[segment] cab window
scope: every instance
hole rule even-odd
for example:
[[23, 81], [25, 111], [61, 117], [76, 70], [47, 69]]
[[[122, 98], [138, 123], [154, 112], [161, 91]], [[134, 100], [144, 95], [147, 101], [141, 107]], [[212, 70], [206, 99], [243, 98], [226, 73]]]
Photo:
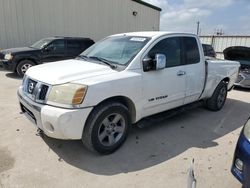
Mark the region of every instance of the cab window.
[[67, 43], [67, 48], [70, 49], [80, 49], [82, 47], [81, 42], [82, 41], [72, 40], [68, 40]]
[[200, 55], [198, 46], [196, 38], [192, 37], [183, 37], [184, 54], [185, 60], [185, 64], [192, 64], [199, 63], [200, 61]]
[[64, 52], [65, 48], [65, 45], [64, 40], [56, 40], [52, 42], [48, 45], [48, 48], [53, 49], [53, 51], [58, 52]]
[[148, 54], [149, 57], [153, 59], [155, 59], [155, 55], [158, 54], [163, 54], [165, 55], [167, 60], [166, 67], [173, 67], [182, 65], [181, 56], [181, 41], [180, 37], [170, 37], [172, 38], [167, 38], [162, 40], [155, 45], [150, 51]]

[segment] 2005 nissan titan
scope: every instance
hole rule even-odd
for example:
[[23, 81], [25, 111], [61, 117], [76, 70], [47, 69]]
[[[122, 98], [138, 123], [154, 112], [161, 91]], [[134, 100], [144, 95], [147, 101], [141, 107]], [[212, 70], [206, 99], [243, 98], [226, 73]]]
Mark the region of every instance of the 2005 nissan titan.
[[233, 61], [215, 60], [205, 60], [202, 45], [197, 35], [186, 33], [160, 32], [137, 32], [119, 34], [110, 36], [96, 43], [81, 54], [78, 58], [32, 67], [27, 71], [18, 92], [21, 109], [33, 123], [48, 136], [59, 139], [82, 139], [83, 143], [88, 149], [104, 154], [112, 153], [124, 143], [131, 125], [148, 116], [203, 100], [209, 110], [217, 111], [222, 108], [227, 97], [227, 92], [233, 87], [238, 75], [240, 64]]

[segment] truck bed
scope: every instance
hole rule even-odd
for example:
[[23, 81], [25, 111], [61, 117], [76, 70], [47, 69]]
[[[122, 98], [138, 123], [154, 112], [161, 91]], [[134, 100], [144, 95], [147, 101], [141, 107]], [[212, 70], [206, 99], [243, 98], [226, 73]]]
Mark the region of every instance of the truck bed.
[[[228, 89], [232, 88], [234, 84], [237, 79], [239, 71], [240, 66], [239, 62], [235, 61], [224, 60], [216, 59], [211, 59], [211, 58], [206, 60], [207, 64], [207, 77], [206, 84], [204, 92], [202, 96], [202, 98], [208, 98], [212, 96], [214, 90], [220, 81], [227, 77], [228, 79]], [[237, 69], [234, 68], [237, 67]]]

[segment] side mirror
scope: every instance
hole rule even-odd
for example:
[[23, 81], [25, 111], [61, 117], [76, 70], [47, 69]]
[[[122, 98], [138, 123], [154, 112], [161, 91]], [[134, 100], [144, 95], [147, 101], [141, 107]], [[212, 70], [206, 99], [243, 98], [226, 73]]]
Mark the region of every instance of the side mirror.
[[165, 68], [166, 66], [166, 56], [163, 54], [156, 54], [155, 57], [155, 59], [150, 58], [146, 58], [142, 60], [143, 65], [143, 69], [145, 73], [146, 72], [153, 70], [160, 70]]
[[52, 46], [46, 46], [44, 49], [45, 52], [49, 52], [54, 50], [54, 47]]
[[154, 70], [155, 64], [154, 60], [151, 58], [146, 58], [142, 60], [143, 66], [143, 71], [146, 72], [151, 71], [149, 70]]
[[156, 69], [154, 70], [160, 70], [165, 68], [166, 66], [166, 56], [163, 54], [156, 54], [155, 58], [156, 60]]

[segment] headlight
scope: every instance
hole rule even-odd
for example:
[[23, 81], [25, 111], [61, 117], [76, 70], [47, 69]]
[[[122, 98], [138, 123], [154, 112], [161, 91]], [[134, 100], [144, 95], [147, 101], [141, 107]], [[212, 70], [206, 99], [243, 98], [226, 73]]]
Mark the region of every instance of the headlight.
[[10, 54], [11, 53], [7, 54], [3, 57], [5, 58], [3, 59], [10, 60], [14, 57]]
[[50, 102], [58, 104], [68, 105], [72, 106], [81, 104], [85, 96], [87, 90], [87, 86], [79, 84], [67, 83], [69, 84], [67, 84], [52, 86], [52, 88], [49, 94], [47, 103], [49, 104]]
[[250, 141], [250, 118], [245, 125], [244, 128], [244, 134], [246, 138]]

